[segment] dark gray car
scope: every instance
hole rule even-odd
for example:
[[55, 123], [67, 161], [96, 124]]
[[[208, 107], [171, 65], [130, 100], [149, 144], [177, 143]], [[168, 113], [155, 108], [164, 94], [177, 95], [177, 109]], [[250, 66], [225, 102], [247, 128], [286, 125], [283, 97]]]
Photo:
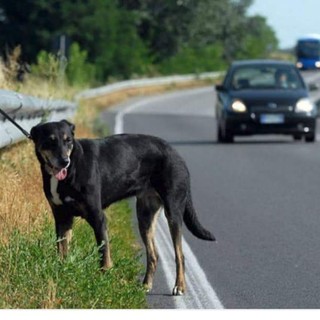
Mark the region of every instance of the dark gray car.
[[306, 142], [314, 142], [316, 135], [316, 123], [317, 111], [316, 107], [310, 99], [308, 89], [303, 79], [298, 70], [293, 63], [273, 60], [248, 60], [246, 61], [237, 61], [232, 64], [229, 69], [222, 84], [216, 86], [217, 95], [216, 114], [219, 142], [233, 142], [234, 136], [239, 135], [268, 134], [291, 134], [296, 141], [304, 137]]

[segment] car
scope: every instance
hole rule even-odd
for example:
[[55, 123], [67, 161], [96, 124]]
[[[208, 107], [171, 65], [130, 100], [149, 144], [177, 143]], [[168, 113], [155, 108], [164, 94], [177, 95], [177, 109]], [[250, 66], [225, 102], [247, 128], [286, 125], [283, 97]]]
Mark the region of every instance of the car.
[[223, 83], [215, 87], [217, 94], [216, 105], [217, 135], [218, 142], [227, 143], [233, 142], [235, 136], [241, 136], [259, 134], [279, 134], [292, 135], [295, 140], [300, 140], [304, 138], [306, 142], [314, 142], [316, 138], [316, 129], [317, 109], [314, 103], [310, 100], [309, 91], [298, 69], [293, 63], [284, 61], [272, 60], [248, 60], [233, 62], [226, 73]]

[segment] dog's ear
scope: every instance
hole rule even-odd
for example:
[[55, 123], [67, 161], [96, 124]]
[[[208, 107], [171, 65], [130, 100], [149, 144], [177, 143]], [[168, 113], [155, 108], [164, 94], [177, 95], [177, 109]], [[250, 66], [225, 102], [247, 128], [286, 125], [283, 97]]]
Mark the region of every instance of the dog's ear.
[[33, 127], [30, 132], [31, 138], [34, 142], [36, 142], [38, 138], [39, 134], [39, 125], [37, 125]]
[[74, 137], [75, 125], [68, 121], [64, 119], [64, 120], [59, 121], [66, 124], [70, 127], [70, 129]]

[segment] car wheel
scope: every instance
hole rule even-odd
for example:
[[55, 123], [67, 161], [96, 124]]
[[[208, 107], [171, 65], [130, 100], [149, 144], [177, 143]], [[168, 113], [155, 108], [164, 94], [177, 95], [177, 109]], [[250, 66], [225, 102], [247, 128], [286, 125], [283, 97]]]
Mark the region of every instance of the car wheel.
[[294, 134], [293, 137], [294, 140], [297, 141], [301, 140], [302, 139], [302, 135], [300, 134]]
[[218, 143], [223, 143], [224, 141], [221, 130], [220, 126], [218, 126], [217, 135], [217, 139]]
[[217, 132], [218, 142], [221, 143], [232, 143], [234, 142], [234, 138], [233, 134], [225, 130], [222, 130], [219, 124], [218, 129], [218, 134]]
[[225, 135], [225, 142], [228, 143], [233, 143], [234, 141], [234, 136], [229, 132], [228, 131]]
[[316, 137], [315, 134], [316, 133], [311, 133], [313, 134], [309, 134], [305, 136], [305, 141], [309, 143], [311, 142], [315, 142]]

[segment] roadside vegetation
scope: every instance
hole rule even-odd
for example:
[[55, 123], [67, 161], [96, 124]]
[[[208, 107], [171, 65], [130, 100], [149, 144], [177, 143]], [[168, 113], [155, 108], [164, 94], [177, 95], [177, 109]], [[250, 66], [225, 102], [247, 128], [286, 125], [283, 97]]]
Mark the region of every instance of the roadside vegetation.
[[[56, 241], [51, 211], [45, 199], [42, 188], [42, 180], [39, 166], [35, 156], [33, 143], [26, 141], [4, 149], [0, 149], [0, 171], [2, 175], [0, 182], [0, 302], [0, 308], [146, 308], [145, 293], [140, 282], [143, 270], [139, 259], [140, 252], [132, 226], [132, 213], [126, 201], [120, 202], [110, 207], [107, 211], [112, 254], [114, 266], [111, 270], [104, 273], [99, 271], [98, 255], [93, 232], [86, 222], [80, 219], [76, 220], [70, 254], [66, 260], [61, 261], [56, 252]], [[94, 136], [84, 120], [86, 117], [90, 119], [93, 113], [85, 113], [81, 107], [79, 113], [76, 117], [77, 137], [90, 137]]]
[[[132, 213], [127, 202], [123, 201], [110, 207], [107, 211], [109, 230], [114, 267], [103, 274], [99, 269], [98, 255], [93, 232], [86, 222], [80, 219], [76, 219], [70, 253], [64, 261], [60, 260], [56, 252], [56, 242], [53, 218], [42, 189], [42, 180], [39, 165], [35, 155], [33, 143], [28, 140], [0, 150], [0, 170], [2, 177], [0, 184], [0, 308], [146, 308], [145, 292], [140, 282], [143, 272], [140, 259], [140, 250], [132, 226]], [[63, 90], [57, 83], [59, 74], [54, 70], [58, 60], [48, 55], [48, 67], [53, 73], [45, 76], [31, 75], [22, 84], [14, 80], [15, 68], [17, 64], [19, 48], [10, 54], [10, 65], [0, 67], [0, 87], [50, 99], [53, 97], [70, 98], [70, 91], [75, 92], [79, 87], [69, 85], [66, 80]], [[94, 125], [98, 110], [94, 106], [81, 103], [74, 119], [77, 137], [96, 137]], [[39, 61], [37, 67], [41, 70], [43, 62]]]

